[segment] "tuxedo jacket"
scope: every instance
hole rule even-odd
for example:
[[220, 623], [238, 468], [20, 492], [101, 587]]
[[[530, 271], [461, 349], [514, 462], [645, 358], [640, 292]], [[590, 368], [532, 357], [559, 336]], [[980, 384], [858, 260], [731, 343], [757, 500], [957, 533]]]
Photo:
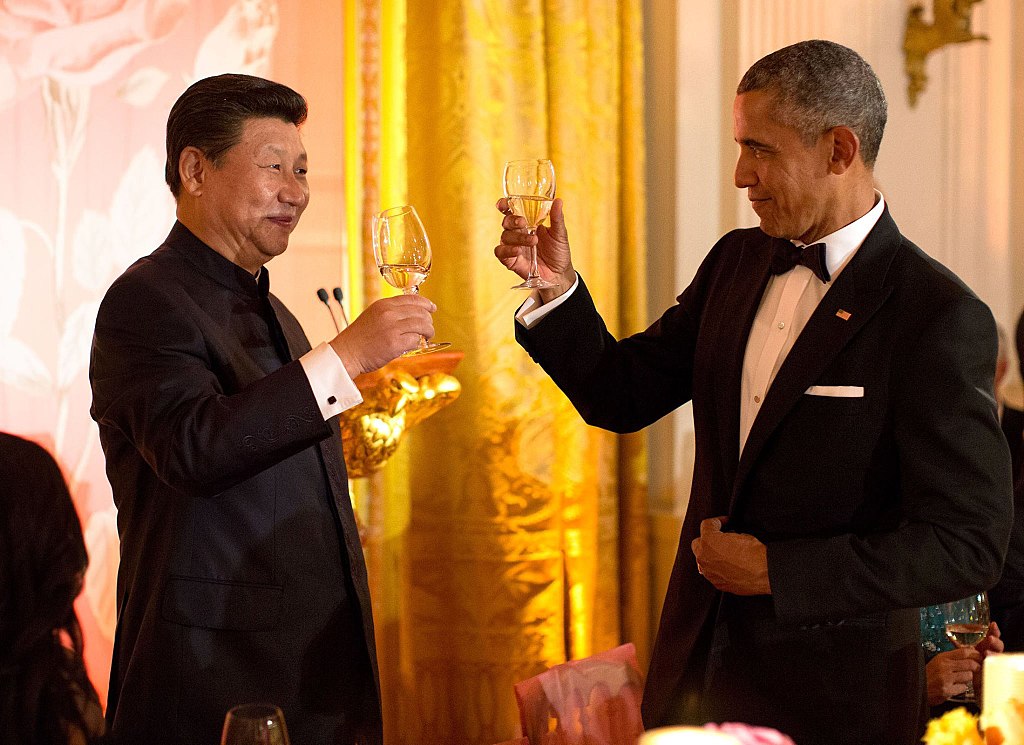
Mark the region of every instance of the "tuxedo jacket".
[[[696, 450], [692, 488], [647, 679], [643, 707], [647, 727], [683, 722], [737, 720], [777, 727], [803, 745], [818, 743], [914, 743], [925, 707], [916, 607], [965, 596], [996, 582], [1006, 548], [1012, 505], [1008, 448], [998, 425], [992, 388], [998, 339], [988, 308], [957, 278], [901, 235], [887, 210], [806, 323], [768, 390], [741, 454], [739, 444], [741, 374], [747, 338], [770, 273], [771, 238], [759, 229], [733, 230], [715, 245], [674, 307], [643, 332], [617, 342], [607, 331], [584, 284], [532, 330], [517, 325], [517, 336], [590, 424], [618, 432], [636, 431], [690, 400], [693, 404]], [[690, 546], [704, 518], [727, 515], [727, 529], [751, 534], [766, 544], [771, 596], [742, 597], [720, 593], [698, 573]], [[856, 398], [808, 394], [812, 385], [863, 388]]]
[[[989, 596], [992, 618], [999, 625], [1006, 652], [1024, 652], [1024, 481], [1021, 477], [1021, 464], [1024, 460], [1024, 441], [1021, 436], [1023, 412], [1004, 405], [1002, 415], [1003, 429], [1010, 445], [1014, 474], [1015, 515], [1005, 562], [1000, 579], [989, 592]], [[1016, 349], [1020, 370], [1024, 372], [1024, 312], [1018, 318], [1015, 331]]]
[[91, 357], [92, 415], [98, 425], [117, 512], [122, 554], [117, 583], [118, 612], [107, 715], [115, 742], [179, 745], [218, 743], [225, 714], [235, 704], [262, 702], [281, 706], [294, 743], [372, 743], [381, 741], [381, 717], [370, 600], [364, 561], [349, 496], [337, 420], [324, 421], [298, 358], [311, 348], [297, 321], [269, 291], [266, 267], [258, 281], [176, 223], [163, 246], [130, 267], [108, 290], [99, 309]]

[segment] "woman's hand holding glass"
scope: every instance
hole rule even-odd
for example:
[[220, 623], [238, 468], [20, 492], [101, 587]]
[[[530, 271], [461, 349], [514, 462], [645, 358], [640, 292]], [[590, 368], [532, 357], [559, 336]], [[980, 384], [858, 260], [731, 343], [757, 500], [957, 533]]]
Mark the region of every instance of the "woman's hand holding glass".
[[1004, 647], [997, 624], [993, 622], [989, 625], [986, 636], [975, 646], [960, 647], [936, 654], [926, 665], [927, 693], [929, 706], [936, 706], [947, 700], [958, 700], [957, 697], [965, 694], [969, 687], [973, 687], [976, 693], [980, 693], [982, 680], [982, 665], [988, 654], [997, 654], [1003, 651]]
[[[986, 592], [980, 592], [966, 598], [940, 605], [945, 619], [945, 628], [947, 637], [958, 649], [971, 648], [980, 653], [992, 648], [993, 642], [987, 640], [994, 634], [1001, 650], [1002, 642], [998, 640], [998, 628], [990, 622], [990, 616], [988, 598]], [[968, 683], [963, 694], [950, 697], [953, 701], [968, 702], [977, 700], [973, 682]], [[972, 672], [980, 673], [980, 663], [978, 669]]]

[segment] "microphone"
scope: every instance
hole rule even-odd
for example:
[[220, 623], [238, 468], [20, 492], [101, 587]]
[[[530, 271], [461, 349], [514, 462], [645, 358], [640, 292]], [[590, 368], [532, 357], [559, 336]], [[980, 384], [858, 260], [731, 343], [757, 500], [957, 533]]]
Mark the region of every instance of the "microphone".
[[344, 327], [347, 327], [349, 324], [343, 304], [343, 293], [341, 287], [336, 287], [332, 289], [334, 297], [339, 306]]
[[336, 333], [340, 331], [338, 324], [333, 311], [330, 306], [328, 292], [323, 288], [319, 288], [317, 291], [317, 296], [321, 302], [323, 302], [327, 307], [336, 331]]

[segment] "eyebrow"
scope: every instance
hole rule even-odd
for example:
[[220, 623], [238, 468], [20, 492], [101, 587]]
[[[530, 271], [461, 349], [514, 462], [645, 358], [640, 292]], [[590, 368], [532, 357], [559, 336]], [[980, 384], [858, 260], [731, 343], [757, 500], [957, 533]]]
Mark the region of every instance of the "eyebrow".
[[[282, 157], [287, 155], [287, 149], [284, 147], [272, 144], [265, 144], [258, 149], [257, 153], [270, 152], [273, 156]], [[308, 157], [307, 153], [304, 149], [297, 157], [298, 160], [306, 161]]]
[[752, 148], [772, 150], [776, 149], [772, 145], [750, 138], [739, 140], [737, 140], [737, 143], [743, 146], [747, 146]]

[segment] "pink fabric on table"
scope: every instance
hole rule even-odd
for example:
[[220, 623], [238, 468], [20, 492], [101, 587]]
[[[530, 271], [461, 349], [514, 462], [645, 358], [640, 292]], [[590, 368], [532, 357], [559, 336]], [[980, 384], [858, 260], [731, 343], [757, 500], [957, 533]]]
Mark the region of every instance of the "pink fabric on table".
[[632, 745], [643, 731], [640, 709], [642, 678], [636, 659], [635, 646], [630, 643], [586, 658], [557, 665], [534, 677], [517, 683], [514, 687], [523, 732], [531, 745]]
[[719, 724], [709, 723], [705, 725], [705, 729], [726, 733], [733, 736], [743, 745], [795, 745], [791, 738], [771, 728], [753, 726], [732, 722]]

